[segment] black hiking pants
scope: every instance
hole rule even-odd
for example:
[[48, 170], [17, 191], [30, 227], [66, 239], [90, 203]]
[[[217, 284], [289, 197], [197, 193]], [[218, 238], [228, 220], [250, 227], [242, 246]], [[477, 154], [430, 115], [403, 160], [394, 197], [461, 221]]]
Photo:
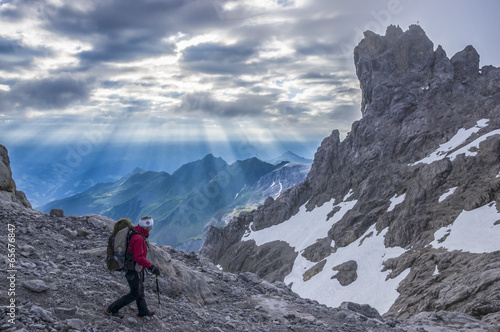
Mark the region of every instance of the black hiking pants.
[[116, 313], [123, 307], [129, 304], [135, 300], [137, 305], [138, 311], [138, 316], [145, 316], [148, 312], [148, 310], [145, 298], [143, 280], [144, 282], [144, 270], [140, 273], [134, 270], [128, 270], [125, 276], [128, 282], [131, 291], [114, 302], [108, 307], [108, 311], [112, 313]]

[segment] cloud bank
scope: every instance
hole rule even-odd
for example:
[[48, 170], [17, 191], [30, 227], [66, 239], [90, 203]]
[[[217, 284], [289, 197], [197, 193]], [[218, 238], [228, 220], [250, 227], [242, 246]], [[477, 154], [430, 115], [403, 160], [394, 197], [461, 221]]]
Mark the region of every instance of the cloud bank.
[[[73, 131], [77, 137], [80, 130], [92, 126], [107, 127], [106, 135], [144, 140], [226, 140], [262, 136], [278, 140], [320, 140], [334, 129], [339, 129], [344, 135], [349, 131], [351, 123], [360, 117], [360, 94], [352, 60], [352, 49], [362, 36], [364, 28], [384, 31], [387, 24], [411, 23], [416, 5], [408, 0], [373, 1], [369, 3], [358, 1], [348, 2], [324, 0], [240, 0], [236, 1], [214, 0], [91, 0], [83, 2], [47, 0], [14, 0], [0, 2], [0, 17], [2, 24], [0, 35], [0, 131], [13, 140], [23, 126], [23, 139], [40, 134], [45, 125], [51, 128], [75, 126]], [[66, 137], [55, 130], [51, 139]]]

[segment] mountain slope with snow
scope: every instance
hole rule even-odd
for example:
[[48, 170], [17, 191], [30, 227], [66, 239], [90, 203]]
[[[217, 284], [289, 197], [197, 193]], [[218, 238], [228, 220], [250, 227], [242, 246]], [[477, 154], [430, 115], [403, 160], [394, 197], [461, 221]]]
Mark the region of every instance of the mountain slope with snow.
[[333, 306], [345, 301], [368, 303], [387, 316], [406, 318], [424, 311], [458, 311], [500, 325], [500, 232], [500, 69], [490, 66], [479, 69], [479, 56], [471, 45], [449, 59], [440, 45], [436, 48], [419, 26], [412, 25], [405, 33], [398, 27], [390, 26], [384, 37], [368, 31], [353, 53], [362, 92], [362, 119], [353, 123], [351, 131], [342, 142], [337, 130], [325, 138], [316, 152], [310, 172], [304, 182], [284, 192], [277, 198], [268, 200], [257, 210], [234, 219], [223, 229], [210, 229], [201, 252], [227, 271], [250, 271], [270, 280], [284, 281], [302, 296]]

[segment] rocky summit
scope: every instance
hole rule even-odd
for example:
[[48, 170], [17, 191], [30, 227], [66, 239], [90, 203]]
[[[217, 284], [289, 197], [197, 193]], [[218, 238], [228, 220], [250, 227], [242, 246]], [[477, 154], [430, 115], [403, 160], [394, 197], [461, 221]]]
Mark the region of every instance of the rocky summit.
[[4, 152], [2, 162], [6, 171], [1, 174], [0, 183], [10, 183], [9, 190], [0, 191], [0, 219], [7, 235], [0, 238], [3, 250], [0, 257], [6, 277], [0, 279], [1, 318], [0, 331], [17, 332], [34, 331], [38, 332], [73, 331], [97, 332], [128, 331], [249, 331], [343, 331], [347, 332], [366, 331], [382, 332], [420, 331], [424, 329], [494, 331], [494, 327], [464, 314], [447, 312], [417, 315], [410, 320], [401, 320], [381, 317], [378, 311], [369, 305], [344, 302], [339, 308], [331, 308], [314, 300], [302, 298], [281, 281], [269, 282], [250, 272], [232, 273], [221, 270], [205, 257], [164, 246], [150, 245], [151, 260], [164, 273], [159, 278], [159, 294], [154, 279], [150, 274], [145, 279], [146, 299], [150, 310], [156, 311], [154, 317], [138, 318], [135, 303], [121, 309], [124, 318], [106, 316], [103, 310], [115, 299], [129, 291], [126, 281], [118, 272], [113, 273], [106, 270], [105, 259], [107, 240], [115, 221], [99, 215], [65, 216], [63, 210], [52, 210], [49, 215], [32, 209], [20, 195], [15, 195], [15, 185], [11, 176], [5, 147], [0, 146]]
[[223, 229], [211, 228], [200, 252], [228, 272], [252, 272], [271, 282], [284, 282], [301, 296], [335, 307], [345, 301], [369, 304], [387, 318], [436, 321], [434, 317], [444, 311], [460, 315], [469, 315], [500, 330], [500, 69], [492, 66], [479, 67], [479, 55], [471, 45], [449, 58], [440, 45], [436, 49], [421, 27], [412, 24], [407, 31], [391, 25], [383, 36], [367, 31], [354, 52], [354, 61], [362, 92], [361, 119], [353, 123], [350, 133], [343, 141], [336, 130], [320, 144], [306, 181], [286, 191], [276, 199], [269, 199], [254, 212], [242, 214]]

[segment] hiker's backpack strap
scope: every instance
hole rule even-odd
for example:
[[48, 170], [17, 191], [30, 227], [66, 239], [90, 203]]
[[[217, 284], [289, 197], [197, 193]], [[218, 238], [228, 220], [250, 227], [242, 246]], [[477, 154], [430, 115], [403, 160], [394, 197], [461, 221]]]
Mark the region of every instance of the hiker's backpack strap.
[[[136, 262], [135, 262], [133, 253], [131, 253], [132, 249], [130, 243], [130, 241], [133, 235], [137, 234], [142, 236], [148, 248], [149, 248], [149, 245], [147, 240], [143, 234], [131, 228], [127, 236], [127, 248], [125, 258], [126, 262], [126, 266], [128, 270], [135, 270], [136, 266]], [[128, 248], [129, 249], [131, 250], [129, 252]]]

